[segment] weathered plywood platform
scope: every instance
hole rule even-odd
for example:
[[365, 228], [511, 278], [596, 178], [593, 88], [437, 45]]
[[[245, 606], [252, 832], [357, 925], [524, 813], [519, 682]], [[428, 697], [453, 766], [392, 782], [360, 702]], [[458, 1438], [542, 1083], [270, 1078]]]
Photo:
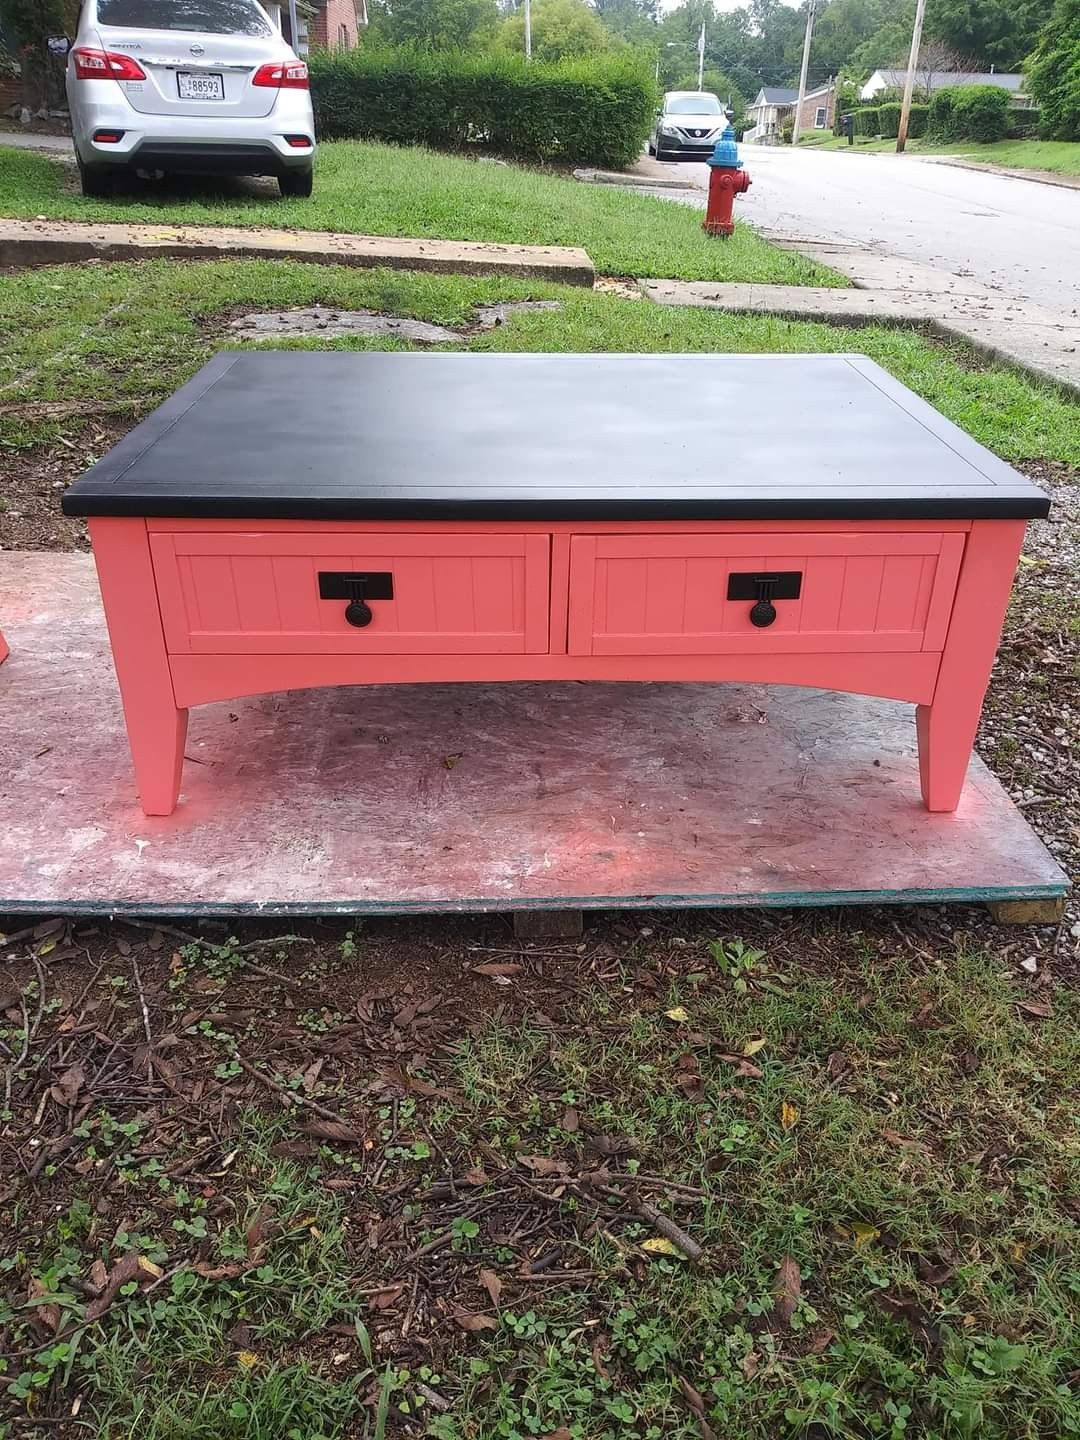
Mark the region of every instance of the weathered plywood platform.
[[257, 697], [193, 710], [181, 805], [168, 819], [146, 819], [137, 805], [92, 562], [84, 556], [0, 552], [0, 621], [13, 653], [0, 670], [0, 913], [45, 911], [171, 914], [353, 912], [762, 905], [1052, 898], [1065, 893], [1067, 879], [985, 766], [976, 759], [957, 815], [929, 815], [920, 803], [912, 710], [891, 702], [781, 687], [566, 684], [363, 687]]

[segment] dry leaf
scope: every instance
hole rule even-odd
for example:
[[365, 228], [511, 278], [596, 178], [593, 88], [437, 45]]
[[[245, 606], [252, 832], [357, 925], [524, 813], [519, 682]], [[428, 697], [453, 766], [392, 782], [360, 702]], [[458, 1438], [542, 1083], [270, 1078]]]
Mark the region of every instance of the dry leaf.
[[687, 1380], [681, 1375], [677, 1375], [678, 1382], [684, 1396], [694, 1413], [697, 1420], [701, 1440], [715, 1440], [715, 1433], [710, 1426], [706, 1418], [706, 1402], [698, 1390]]
[[212, 1280], [233, 1279], [244, 1273], [249, 1268], [246, 1264], [239, 1262], [230, 1262], [215, 1266], [207, 1261], [197, 1261], [191, 1266], [192, 1272], [204, 1278]]
[[247, 1256], [249, 1265], [257, 1264], [265, 1246], [274, 1216], [274, 1209], [269, 1205], [264, 1204], [260, 1208], [246, 1234]]
[[460, 1310], [455, 1310], [455, 1320], [462, 1329], [468, 1332], [477, 1332], [487, 1330], [494, 1330], [498, 1328], [498, 1322], [494, 1317], [482, 1314], [471, 1314]]
[[565, 1132], [570, 1133], [576, 1133], [580, 1125], [580, 1118], [577, 1109], [571, 1106], [567, 1106], [562, 1117], [562, 1127]]
[[[60, 1327], [62, 1315], [59, 1305], [55, 1303], [45, 1303], [30, 1306], [31, 1321], [35, 1329], [41, 1334], [47, 1337], [55, 1336]], [[27, 1301], [32, 1302], [49, 1293], [49, 1289], [39, 1280], [31, 1276], [27, 1288]]]
[[1016, 1008], [1025, 1014], [1037, 1018], [1052, 1018], [1053, 1014], [1052, 1006], [1049, 1002], [1037, 1001], [1017, 1001]]
[[666, 1017], [676, 1023], [688, 1023], [690, 1019], [688, 1011], [682, 1006], [676, 1006], [664, 1011]]
[[747, 1041], [743, 1048], [742, 1053], [743, 1057], [749, 1057], [759, 1052], [767, 1043], [767, 1039], [758, 1037]]
[[363, 1144], [365, 1137], [353, 1127], [343, 1122], [334, 1121], [320, 1117], [313, 1117], [297, 1128], [304, 1133], [320, 1138], [344, 1144]]
[[50, 1088], [50, 1095], [56, 1103], [69, 1107], [73, 1105], [85, 1083], [85, 1070], [80, 1064], [74, 1064], [65, 1070], [58, 1079]]
[[509, 978], [521, 974], [525, 968], [523, 964], [515, 963], [497, 963], [493, 962], [476, 965], [472, 967], [473, 972], [484, 976]]
[[489, 1269], [481, 1268], [479, 1272], [479, 1279], [486, 1290], [494, 1306], [498, 1307], [501, 1293], [503, 1286], [502, 1282], [496, 1273]]
[[144, 1256], [130, 1253], [121, 1258], [110, 1270], [100, 1295], [89, 1303], [86, 1310], [86, 1319], [90, 1321], [98, 1319], [113, 1305], [123, 1285], [133, 1280], [143, 1284], [162, 1278], [162, 1269]]
[[571, 1431], [565, 1427], [560, 1428], [539, 1438], [539, 1440], [572, 1440]]
[[854, 1239], [854, 1246], [856, 1250], [864, 1249], [880, 1236], [879, 1228], [864, 1222], [854, 1222], [851, 1228]]
[[787, 1328], [801, 1297], [801, 1269], [793, 1258], [789, 1256], [784, 1258], [779, 1267], [773, 1289], [774, 1300], [773, 1317], [777, 1324]]
[[529, 1170], [535, 1175], [542, 1177], [563, 1177], [567, 1175], [569, 1167], [566, 1162], [555, 1160], [549, 1157], [538, 1155], [518, 1155], [518, 1163]]
[[657, 1254], [671, 1256], [680, 1259], [686, 1259], [684, 1252], [672, 1241], [664, 1237], [652, 1237], [641, 1242], [641, 1249], [650, 1254]]
[[782, 1128], [786, 1131], [790, 1131], [796, 1124], [800, 1117], [800, 1111], [798, 1107], [786, 1101], [782, 1102], [780, 1118]]
[[883, 1131], [884, 1138], [892, 1145], [928, 1156], [932, 1153], [929, 1146], [922, 1142], [901, 1135], [896, 1131], [886, 1127]]

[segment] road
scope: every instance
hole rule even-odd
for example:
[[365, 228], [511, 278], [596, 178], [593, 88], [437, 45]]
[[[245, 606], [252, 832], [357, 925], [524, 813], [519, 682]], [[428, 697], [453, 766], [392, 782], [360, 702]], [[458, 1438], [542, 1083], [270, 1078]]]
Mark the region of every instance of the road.
[[[745, 146], [740, 152], [753, 181], [749, 193], [736, 199], [736, 212], [763, 232], [785, 238], [854, 243], [970, 278], [1005, 296], [1029, 300], [1063, 317], [1080, 315], [1080, 191], [935, 163], [931, 159]], [[694, 164], [664, 166], [707, 186], [708, 167]]]

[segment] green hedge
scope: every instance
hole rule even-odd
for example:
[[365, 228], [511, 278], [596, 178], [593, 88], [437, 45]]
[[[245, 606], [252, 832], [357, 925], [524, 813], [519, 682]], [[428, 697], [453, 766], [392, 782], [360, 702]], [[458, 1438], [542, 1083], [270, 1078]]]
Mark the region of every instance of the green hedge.
[[550, 64], [526, 63], [524, 57], [363, 47], [350, 51], [321, 52], [310, 56], [311, 87], [318, 132], [323, 138], [366, 138], [443, 148], [470, 148], [522, 158], [608, 166], [627, 165], [640, 154], [652, 125], [657, 97], [651, 71], [634, 54], [598, 55]]
[[919, 138], [926, 135], [929, 109], [927, 104], [914, 104], [910, 107], [908, 134], [909, 138]]
[[898, 135], [901, 105], [892, 102], [878, 106], [878, 134], [884, 138], [894, 138]]
[[944, 142], [963, 141], [990, 143], [1005, 138], [1010, 124], [1010, 97], [1007, 91], [991, 85], [948, 86], [934, 93], [930, 100], [927, 133], [935, 140]]
[[878, 107], [866, 107], [855, 111], [855, 118], [854, 127], [856, 135], [875, 137], [879, 134], [879, 112]]

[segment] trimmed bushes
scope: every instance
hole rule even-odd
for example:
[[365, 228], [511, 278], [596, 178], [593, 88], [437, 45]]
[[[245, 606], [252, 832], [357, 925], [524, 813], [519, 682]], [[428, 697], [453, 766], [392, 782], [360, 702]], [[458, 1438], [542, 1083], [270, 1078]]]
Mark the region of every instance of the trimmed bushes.
[[929, 109], [928, 104], [917, 104], [913, 103], [910, 109], [908, 133], [909, 138], [919, 138], [926, 135]]
[[647, 67], [634, 54], [598, 55], [550, 64], [528, 63], [520, 56], [362, 47], [351, 51], [321, 52], [310, 57], [311, 88], [318, 130], [322, 138], [365, 138], [442, 148], [475, 148], [528, 159], [608, 166], [627, 165], [639, 155], [650, 130], [656, 102], [655, 84]]
[[854, 128], [856, 135], [873, 137], [877, 137], [880, 132], [879, 127], [880, 123], [878, 107], [864, 107], [855, 112]]
[[895, 138], [898, 134], [901, 109], [900, 103], [887, 103], [878, 106], [878, 134], [883, 138]]
[[1010, 124], [1010, 97], [1007, 91], [991, 85], [948, 86], [936, 92], [930, 100], [927, 133], [935, 140], [944, 142], [963, 141], [991, 143], [1005, 138]]
[[1039, 34], [1035, 51], [1026, 63], [1029, 92], [1041, 105], [1040, 135], [1045, 139], [1080, 140], [1080, 0], [1056, 0], [1049, 19]]

